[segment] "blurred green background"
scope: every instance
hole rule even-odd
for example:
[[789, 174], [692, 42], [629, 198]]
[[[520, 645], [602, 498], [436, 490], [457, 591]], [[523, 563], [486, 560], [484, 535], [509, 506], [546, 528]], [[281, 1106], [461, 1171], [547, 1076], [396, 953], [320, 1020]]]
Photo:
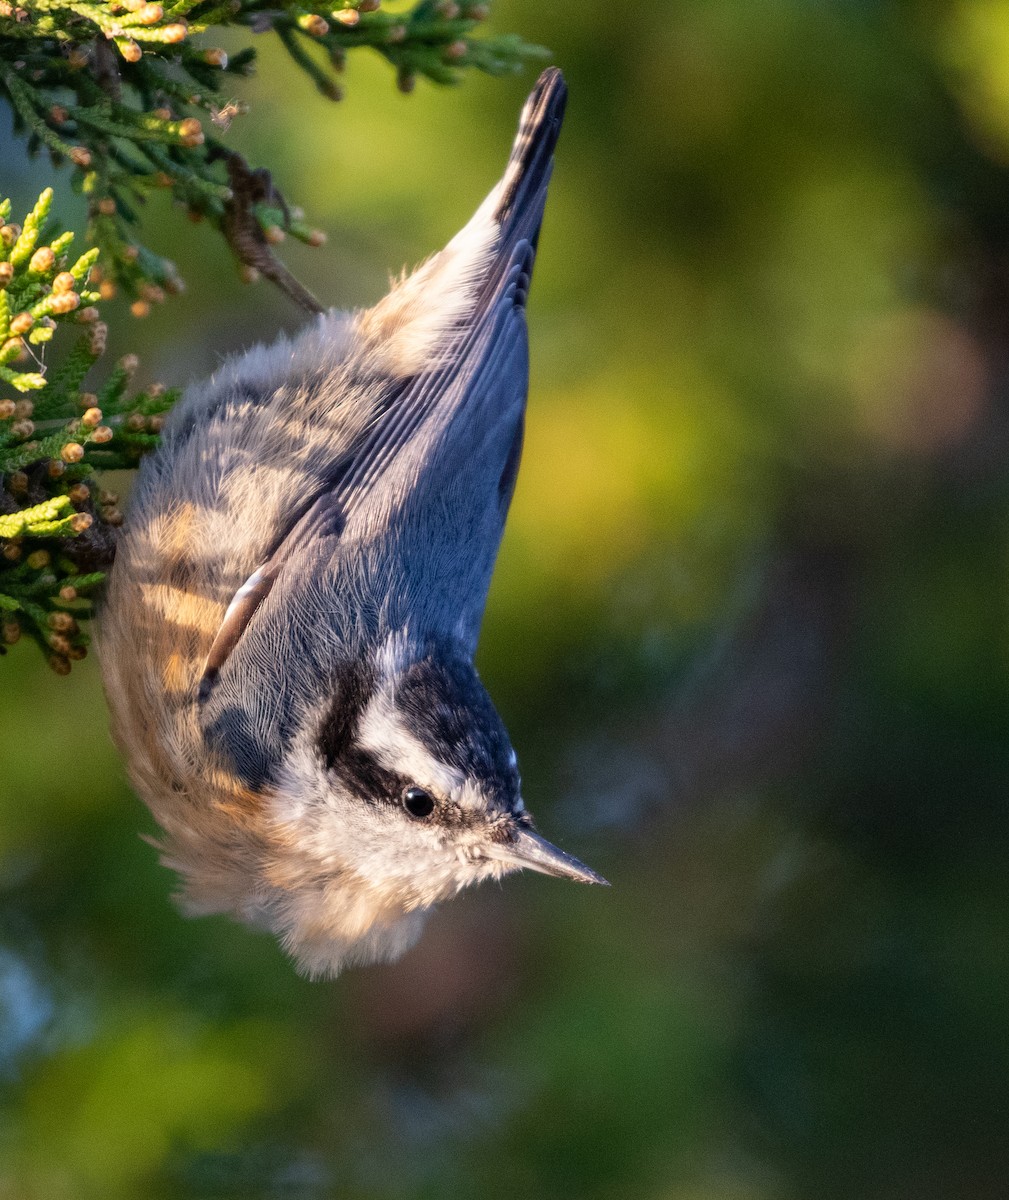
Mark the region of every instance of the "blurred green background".
[[[584, 0], [577, 4], [498, 0], [493, 25], [549, 47], [572, 89], [530, 306], [533, 375], [526, 457], [485, 623], [480, 665], [520, 751], [528, 802], [546, 832], [613, 880], [607, 892], [530, 876], [464, 896], [443, 910], [403, 962], [314, 985], [299, 979], [272, 940], [220, 919], [184, 921], [169, 902], [173, 881], [138, 834], [152, 829], [110, 744], [95, 661], [58, 680], [22, 645], [0, 665], [0, 1196], [5, 1200], [268, 1197], [744, 1200], [1005, 1197], [1009, 1172], [1009, 708], [1009, 0]], [[496, 179], [532, 75], [400, 96], [382, 62], [351, 56], [346, 102], [331, 106], [265, 41], [251, 109], [232, 135], [331, 236], [324, 251], [289, 250], [288, 261], [328, 304], [372, 302], [392, 271], [443, 244]], [[149, 377], [180, 384], [299, 317], [265, 286], [245, 290], [213, 235], [166, 209], [148, 214], [156, 244], [179, 262], [190, 290], [141, 324], [121, 316], [116, 351], [139, 350]], [[26, 205], [50, 175], [16, 148], [0, 122], [2, 188]]]

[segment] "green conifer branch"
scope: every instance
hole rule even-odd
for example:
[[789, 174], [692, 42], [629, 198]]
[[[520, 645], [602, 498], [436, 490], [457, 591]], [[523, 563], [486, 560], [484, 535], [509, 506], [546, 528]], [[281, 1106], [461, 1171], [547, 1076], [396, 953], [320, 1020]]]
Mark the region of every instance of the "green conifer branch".
[[[96, 469], [133, 467], [157, 442], [163, 416], [178, 394], [155, 385], [140, 394], [131, 394], [129, 384], [137, 364], [131, 355], [119, 361], [98, 395], [84, 390], [88, 374], [104, 353], [107, 331], [98, 314], [99, 293], [90, 289], [99, 251], [95, 247], [75, 258], [70, 252], [74, 236], [68, 232], [48, 240], [46, 226], [53, 196], [48, 188], [20, 226], [9, 223], [10, 202], [0, 202], [0, 419], [0, 651], [26, 633], [44, 649], [52, 667], [62, 674], [86, 652], [87, 636], [79, 623], [92, 615], [93, 596], [113, 555], [115, 530], [121, 522], [117, 497], [95, 483]], [[59, 367], [49, 372], [44, 355], [55, 333], [72, 324], [80, 333]]]
[[[292, 212], [264, 171], [249, 167], [221, 140], [232, 120], [247, 110], [230, 96], [235, 79], [251, 73], [255, 54], [250, 46], [230, 56], [205, 40], [226, 27], [277, 36], [292, 60], [322, 94], [334, 101], [343, 96], [339, 77], [348, 52], [368, 49], [383, 56], [395, 70], [399, 87], [409, 92], [419, 76], [440, 84], [456, 83], [467, 68], [497, 74], [515, 69], [542, 52], [513, 36], [488, 37], [479, 33], [489, 6], [462, 0], [420, 0], [404, 11], [385, 12], [379, 0], [330, 0], [320, 8], [290, 0], [178, 0], [174, 3], [145, 0], [35, 0], [21, 4], [0, 0], [0, 99], [6, 99], [31, 151], [47, 150], [55, 163], [69, 162], [74, 184], [88, 199], [87, 243], [102, 250], [102, 270], [97, 283], [105, 298], [124, 292], [138, 317], [182, 284], [174, 264], [152, 253], [139, 239], [140, 217], [148, 197], [157, 190], [167, 190], [192, 218], [206, 220], [227, 239], [248, 280], [265, 274], [307, 309], [319, 306], [275, 258], [272, 247], [285, 232], [313, 246], [324, 237]], [[269, 224], [258, 210], [269, 207]]]

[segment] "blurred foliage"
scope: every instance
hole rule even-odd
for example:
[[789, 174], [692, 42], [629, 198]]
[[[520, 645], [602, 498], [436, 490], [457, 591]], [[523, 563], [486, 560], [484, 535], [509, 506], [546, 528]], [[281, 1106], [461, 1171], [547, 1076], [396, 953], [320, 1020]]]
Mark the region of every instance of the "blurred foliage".
[[[1006, 1191], [1009, 1046], [1005, 1034], [1009, 749], [1005, 587], [1009, 489], [1009, 176], [1004, 44], [1009, 5], [989, 0], [645, 0], [633, 6], [500, 0], [494, 21], [554, 50], [572, 90], [530, 304], [533, 380], [525, 461], [485, 624], [481, 669], [516, 737], [528, 801], [546, 831], [604, 872], [615, 886], [600, 893], [529, 877], [448, 905], [404, 962], [313, 986], [295, 977], [272, 940], [219, 920], [183, 921], [169, 904], [170, 878], [135, 832], [151, 828], [110, 751], [79, 754], [104, 719], [90, 659], [57, 689], [16, 646], [4, 666], [0, 792], [0, 1194], [21, 1198], [414, 1197], [689, 1200], [994, 1200]], [[290, 262], [325, 302], [360, 305], [382, 294], [387, 270], [421, 257], [453, 233], [497, 176], [527, 83], [467, 82], [466, 102], [422, 86], [408, 100], [378, 86], [383, 66], [361, 58], [338, 121], [266, 43], [261, 74], [243, 93], [258, 119], [234, 126], [238, 151], [271, 162], [332, 234], [328, 250]], [[196, 229], [181, 264], [193, 284], [166, 317], [129, 332], [151, 370], [179, 380], [292, 320], [279, 304], [227, 282], [222, 252]], [[174, 248], [155, 207], [149, 224], [160, 254]], [[19, 201], [29, 205], [39, 181], [24, 167]]]

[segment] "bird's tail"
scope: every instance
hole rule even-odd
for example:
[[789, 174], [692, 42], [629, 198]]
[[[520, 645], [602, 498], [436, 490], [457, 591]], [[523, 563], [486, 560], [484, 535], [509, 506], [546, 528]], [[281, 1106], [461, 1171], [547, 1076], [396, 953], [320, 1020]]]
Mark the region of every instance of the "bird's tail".
[[469, 281], [464, 316], [469, 327], [478, 326], [486, 313], [494, 308], [504, 288], [508, 287], [519, 264], [515, 298], [522, 307], [528, 289], [553, 166], [553, 156], [562, 124], [568, 91], [561, 71], [554, 66], [542, 72], [523, 109], [508, 162], [502, 176], [471, 219], [439, 256], [447, 269], [445, 275]]
[[524, 108], [505, 172], [468, 223], [444, 248], [398, 284], [380, 304], [358, 318], [358, 325], [374, 344], [381, 346], [391, 374], [405, 376], [415, 374], [439, 362], [449, 347], [457, 346], [461, 331], [479, 324], [484, 314], [493, 308], [519, 257], [521, 261], [516, 297], [523, 304], [536, 247], [568, 91], [561, 70], [551, 67], [542, 73]]
[[567, 99], [567, 88], [561, 71], [553, 66], [541, 74], [522, 111], [518, 130], [504, 174], [486, 202], [501, 230], [501, 241], [505, 245], [524, 238], [535, 243], [542, 217], [553, 163], [553, 155], [560, 131]]

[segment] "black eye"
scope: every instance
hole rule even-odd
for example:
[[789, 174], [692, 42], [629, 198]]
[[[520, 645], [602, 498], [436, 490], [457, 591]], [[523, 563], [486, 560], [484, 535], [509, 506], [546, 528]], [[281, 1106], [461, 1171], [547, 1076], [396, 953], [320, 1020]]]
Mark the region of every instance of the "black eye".
[[417, 787], [411, 787], [406, 790], [403, 796], [403, 804], [407, 811], [416, 818], [425, 818], [433, 812], [435, 805], [433, 797], [424, 789]]

